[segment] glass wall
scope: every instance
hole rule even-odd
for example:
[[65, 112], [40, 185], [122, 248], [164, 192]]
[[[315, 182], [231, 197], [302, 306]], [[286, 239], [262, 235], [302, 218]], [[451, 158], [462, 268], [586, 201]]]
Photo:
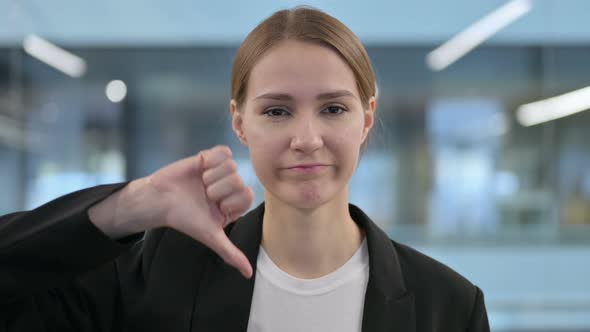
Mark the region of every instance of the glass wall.
[[[590, 47], [483, 47], [442, 73], [431, 72], [424, 65], [424, 58], [431, 47], [368, 46], [379, 82], [378, 120], [352, 184], [351, 200], [365, 207], [377, 221], [393, 235], [418, 243], [497, 242], [586, 243], [590, 240], [588, 212], [590, 193], [590, 113], [586, 112], [526, 128], [516, 121], [516, 109], [522, 104], [584, 87], [590, 76]], [[3, 173], [2, 212], [30, 208], [66, 192], [94, 184], [119, 181], [143, 176], [172, 161], [217, 144], [229, 144], [243, 163], [244, 175], [262, 192], [249, 165], [247, 151], [238, 142], [231, 130], [228, 107], [230, 73], [235, 47], [162, 49], [153, 48], [83, 49], [74, 50], [88, 61], [89, 72], [82, 78], [70, 78], [26, 55], [19, 49], [5, 49], [0, 52], [0, 66], [2, 80], [0, 141]], [[110, 102], [105, 93], [106, 84], [117, 78], [127, 84], [127, 97], [120, 103]]]

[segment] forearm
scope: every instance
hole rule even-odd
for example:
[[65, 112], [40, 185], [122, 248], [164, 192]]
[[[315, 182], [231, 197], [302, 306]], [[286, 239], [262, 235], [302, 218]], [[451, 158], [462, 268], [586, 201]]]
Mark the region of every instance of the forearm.
[[125, 187], [125, 183], [89, 188], [63, 196], [33, 210], [0, 217], [0, 304], [10, 302], [16, 297], [53, 286], [87, 272], [115, 258], [123, 251], [129, 248], [129, 243], [124, 244], [110, 239], [92, 224], [88, 217], [88, 208]]

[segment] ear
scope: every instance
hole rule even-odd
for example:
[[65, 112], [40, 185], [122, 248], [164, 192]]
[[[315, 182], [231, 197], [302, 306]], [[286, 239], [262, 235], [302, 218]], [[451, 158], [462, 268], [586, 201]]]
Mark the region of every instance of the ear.
[[237, 110], [237, 104], [236, 102], [233, 98], [230, 102], [230, 111], [232, 119], [232, 128], [235, 133], [240, 141], [243, 145], [247, 146], [247, 142], [243, 129], [243, 117], [242, 113]]
[[364, 125], [362, 135], [362, 143], [364, 143], [368, 135], [369, 131], [370, 131], [374, 124], [374, 116], [376, 108], [376, 99], [373, 95], [369, 100], [369, 105], [368, 109], [364, 110]]

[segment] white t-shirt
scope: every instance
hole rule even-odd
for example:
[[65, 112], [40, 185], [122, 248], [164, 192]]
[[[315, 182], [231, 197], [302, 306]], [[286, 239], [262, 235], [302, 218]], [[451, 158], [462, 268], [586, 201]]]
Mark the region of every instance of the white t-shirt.
[[353, 256], [343, 265], [334, 272], [316, 279], [302, 279], [296, 278], [283, 271], [275, 264], [261, 247], [258, 255], [256, 276], [247, 332], [279, 332], [303, 331], [307, 332], [322, 331], [357, 332], [361, 330], [365, 293], [369, 275], [369, 261], [366, 237], [362, 244]]

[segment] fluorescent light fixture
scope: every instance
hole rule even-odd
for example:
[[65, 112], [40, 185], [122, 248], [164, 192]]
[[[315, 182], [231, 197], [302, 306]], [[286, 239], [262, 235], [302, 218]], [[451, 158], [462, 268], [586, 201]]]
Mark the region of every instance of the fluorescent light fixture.
[[520, 106], [517, 111], [517, 119], [520, 124], [524, 126], [530, 126], [550, 121], [590, 109], [590, 86], [577, 90], [558, 96]]
[[482, 43], [496, 33], [525, 14], [529, 12], [532, 6], [531, 0], [512, 0], [481, 19], [447, 41], [427, 55], [426, 60], [427, 65], [434, 71], [438, 71], [442, 70], [450, 65]]
[[111, 102], [116, 103], [120, 102], [126, 97], [127, 91], [127, 87], [126, 85], [123, 81], [119, 80], [113, 80], [107, 84], [105, 91], [107, 97]]
[[86, 62], [81, 58], [36, 35], [28, 35], [23, 42], [23, 47], [26, 53], [54, 68], [72, 77], [81, 77], [86, 71]]

